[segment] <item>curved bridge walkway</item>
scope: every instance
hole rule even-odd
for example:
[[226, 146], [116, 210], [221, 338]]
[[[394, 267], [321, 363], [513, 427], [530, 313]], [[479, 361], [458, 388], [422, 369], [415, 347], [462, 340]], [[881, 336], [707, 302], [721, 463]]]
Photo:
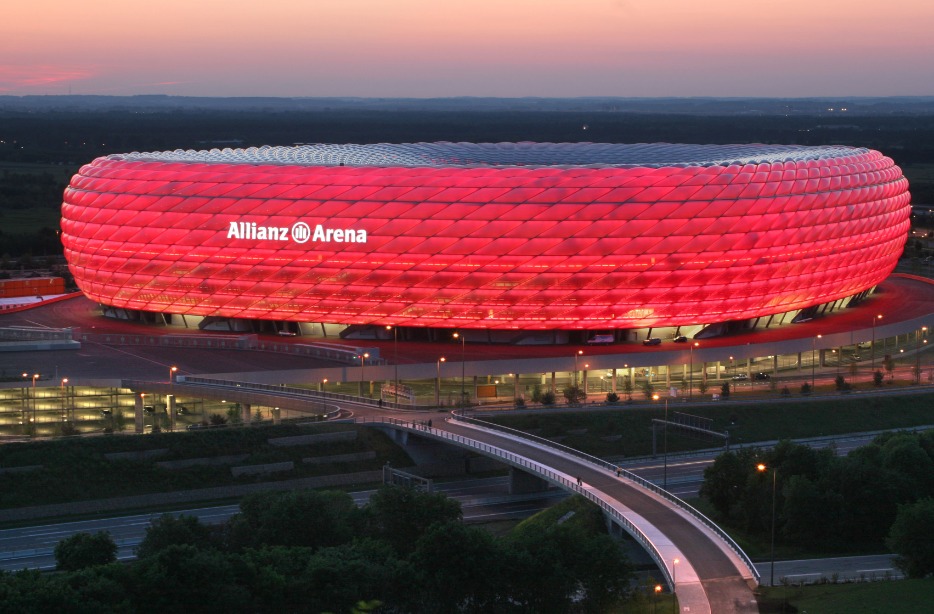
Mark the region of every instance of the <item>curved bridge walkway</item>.
[[617, 477], [615, 466], [543, 440], [537, 441], [526, 435], [467, 418], [452, 415], [450, 420], [429, 426], [391, 418], [368, 418], [357, 420], [362, 424], [377, 424], [470, 449], [481, 454], [496, 458], [512, 466], [593, 501], [614, 521], [639, 541], [659, 565], [669, 586], [673, 587], [683, 612], [692, 614], [757, 613], [758, 607], [751, 587], [758, 583], [758, 574], [748, 557], [714, 524], [675, 497], [650, 483], [624, 471]]

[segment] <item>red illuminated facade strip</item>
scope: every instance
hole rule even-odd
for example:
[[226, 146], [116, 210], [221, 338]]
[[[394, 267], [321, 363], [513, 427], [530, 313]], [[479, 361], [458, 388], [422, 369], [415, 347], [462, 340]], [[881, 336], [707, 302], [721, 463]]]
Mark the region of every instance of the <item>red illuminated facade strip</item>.
[[855, 149], [834, 157], [727, 165], [617, 166], [341, 166], [100, 158], [82, 168], [66, 190], [62, 210], [62, 237], [69, 266], [81, 290], [95, 301], [117, 307], [167, 313], [309, 322], [490, 329], [622, 329], [739, 320], [795, 310], [853, 295], [881, 283], [893, 269], [907, 239], [910, 208], [908, 186], [898, 166], [877, 151]]

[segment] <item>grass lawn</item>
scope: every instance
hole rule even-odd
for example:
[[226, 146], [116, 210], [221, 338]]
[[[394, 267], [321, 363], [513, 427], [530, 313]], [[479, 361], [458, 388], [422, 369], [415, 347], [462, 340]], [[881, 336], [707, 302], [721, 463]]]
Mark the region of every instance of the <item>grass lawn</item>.
[[811, 614], [894, 614], [931, 612], [934, 608], [934, 581], [927, 579], [815, 585], [796, 587], [778, 587], [763, 589], [760, 598], [760, 609], [762, 613], [798, 612]]
[[[683, 408], [674, 403], [669, 406], [669, 420], [673, 419], [675, 411], [711, 419], [711, 428], [716, 431], [730, 431], [731, 443], [737, 443], [824, 436], [934, 424], [934, 393], [899, 397], [861, 397], [853, 396], [781, 403], [746, 404], [732, 401]], [[496, 423], [558, 441], [563, 444], [600, 457], [639, 456], [652, 454], [651, 420], [663, 418], [664, 404], [660, 403], [650, 408], [620, 406], [619, 410], [589, 411], [585, 408], [534, 414], [498, 414], [488, 419]], [[668, 451], [674, 452], [722, 446], [722, 440], [689, 437], [669, 428], [668, 437]]]

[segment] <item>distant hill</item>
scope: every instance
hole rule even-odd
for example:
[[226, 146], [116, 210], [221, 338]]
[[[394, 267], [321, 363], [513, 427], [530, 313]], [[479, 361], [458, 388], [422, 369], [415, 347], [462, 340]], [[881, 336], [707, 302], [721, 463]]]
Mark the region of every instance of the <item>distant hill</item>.
[[555, 98], [496, 98], [474, 97], [434, 98], [364, 98], [342, 97], [318, 98], [240, 97], [193, 97], [158, 95], [118, 96], [96, 96], [62, 95], [58, 96], [0, 96], [0, 111], [38, 112], [45, 111], [103, 111], [126, 110], [140, 112], [158, 112], [173, 109], [215, 111], [273, 112], [362, 110], [373, 111], [530, 112], [593, 112], [703, 115], [929, 115], [934, 114], [934, 97], [772, 98], [629, 98], [603, 97]]

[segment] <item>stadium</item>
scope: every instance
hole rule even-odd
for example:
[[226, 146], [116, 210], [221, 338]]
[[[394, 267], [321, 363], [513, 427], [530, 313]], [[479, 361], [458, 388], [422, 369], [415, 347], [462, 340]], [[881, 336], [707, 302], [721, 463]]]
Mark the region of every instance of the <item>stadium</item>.
[[766, 322], [805, 319], [862, 298], [893, 271], [907, 238], [911, 205], [907, 182], [891, 159], [871, 149], [837, 146], [544, 143], [417, 143], [409, 144], [330, 145], [120, 154], [102, 157], [81, 168], [63, 194], [62, 239], [71, 273], [82, 292], [118, 317], [194, 318], [202, 328], [218, 321], [253, 321], [342, 326], [358, 331], [394, 327], [499, 331], [574, 331], [610, 333], [618, 340], [658, 334], [716, 334], [735, 323], [748, 328]]

